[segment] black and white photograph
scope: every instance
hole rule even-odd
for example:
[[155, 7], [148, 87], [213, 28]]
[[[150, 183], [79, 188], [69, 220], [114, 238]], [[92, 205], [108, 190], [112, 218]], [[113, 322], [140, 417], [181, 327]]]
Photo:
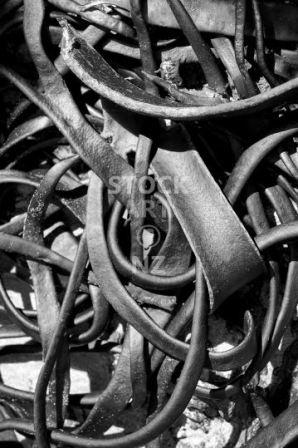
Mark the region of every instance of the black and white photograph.
[[298, 448], [298, 0], [0, 0], [0, 448]]

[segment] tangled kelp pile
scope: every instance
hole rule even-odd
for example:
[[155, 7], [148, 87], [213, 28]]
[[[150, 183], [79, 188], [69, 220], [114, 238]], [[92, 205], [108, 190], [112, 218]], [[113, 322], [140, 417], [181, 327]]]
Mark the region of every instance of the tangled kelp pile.
[[[296, 402], [290, 405], [287, 399], [279, 409], [260, 382], [261, 374], [276, 353], [287, 328], [296, 317], [297, 292], [298, 180], [297, 133], [298, 7], [293, 3], [248, 0], [146, 0], [89, 1], [85, 0], [4, 0], [0, 11], [1, 65], [1, 144], [0, 153], [1, 211], [0, 242], [2, 267], [0, 285], [2, 307], [21, 335], [30, 336], [27, 352], [41, 350], [43, 362], [33, 393], [0, 384], [2, 431], [18, 431], [27, 446], [116, 447], [165, 447], [164, 433], [179, 418], [194, 395], [205, 403], [245, 403], [263, 426], [245, 447], [283, 447], [295, 440], [297, 433]], [[111, 351], [116, 343], [122, 347], [112, 378], [104, 390], [70, 394], [70, 359], [75, 351], [99, 353], [104, 348]], [[215, 316], [243, 337], [229, 350], [219, 351], [212, 346], [210, 322]], [[34, 287], [34, 303], [16, 304], [8, 292], [7, 274]], [[126, 427], [120, 436], [104, 436], [105, 431], [130, 408], [138, 415], [135, 432]], [[113, 335], [118, 324], [125, 329], [116, 342]], [[9, 336], [4, 324], [1, 337]], [[235, 436], [228, 446], [237, 446]], [[238, 430], [246, 424], [242, 417]]]

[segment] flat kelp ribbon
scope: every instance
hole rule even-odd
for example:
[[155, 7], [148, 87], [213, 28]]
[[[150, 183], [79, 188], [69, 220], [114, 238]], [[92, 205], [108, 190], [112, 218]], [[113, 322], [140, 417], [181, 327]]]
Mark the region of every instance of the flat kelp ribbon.
[[208, 107], [204, 106], [178, 106], [168, 101], [163, 100], [144, 91], [132, 84], [117, 73], [93, 47], [88, 44], [65, 20], [59, 20], [63, 30], [63, 37], [61, 45], [62, 56], [70, 69], [89, 87], [103, 97], [133, 112], [148, 116], [160, 118], [167, 118], [175, 120], [203, 120], [219, 118], [226, 118], [250, 114], [277, 106], [288, 101], [292, 101], [293, 95], [298, 92], [298, 83], [297, 79], [289, 81], [266, 92], [241, 100]]
[[[32, 277], [37, 306], [38, 323], [43, 352], [43, 358], [45, 359], [59, 315], [59, 311], [60, 307], [56, 290], [52, 270], [47, 266], [30, 260], [28, 263]], [[43, 221], [46, 209], [49, 204], [57, 184], [65, 172], [78, 162], [78, 157], [76, 156], [59, 163], [50, 170], [42, 181], [32, 197], [27, 211], [27, 215], [24, 226], [23, 237], [26, 240], [43, 245]], [[50, 383], [50, 397], [48, 410], [49, 414], [49, 422], [61, 426], [63, 422], [69, 389], [69, 367], [68, 348], [66, 342], [61, 345], [61, 354], [63, 354], [57, 362], [54, 375]]]
[[[211, 302], [211, 309], [216, 309], [222, 301], [239, 288], [250, 281], [264, 271], [262, 259], [256, 247], [226, 198], [193, 145], [185, 129], [179, 126], [171, 129], [176, 144], [181, 150], [174, 150], [168, 142], [162, 142], [152, 161], [152, 169], [155, 174], [160, 186], [183, 230], [194, 253], [201, 261], [206, 276]], [[164, 179], [171, 180], [171, 187], [165, 185]], [[178, 191], [174, 191], [175, 183]]]

